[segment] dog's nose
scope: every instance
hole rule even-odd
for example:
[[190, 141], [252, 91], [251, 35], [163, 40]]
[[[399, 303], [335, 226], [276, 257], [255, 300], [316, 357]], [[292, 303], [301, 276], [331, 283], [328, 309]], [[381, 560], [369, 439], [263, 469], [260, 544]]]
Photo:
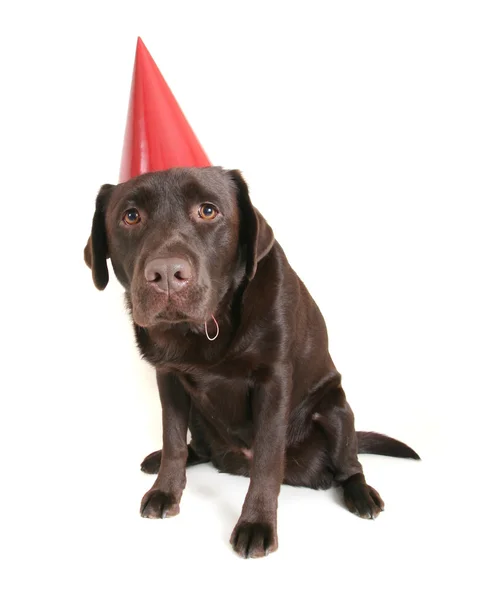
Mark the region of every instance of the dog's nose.
[[148, 282], [155, 285], [159, 290], [172, 293], [180, 291], [189, 281], [192, 275], [192, 268], [188, 261], [184, 259], [171, 257], [173, 258], [157, 258], [149, 261], [145, 267], [145, 277]]

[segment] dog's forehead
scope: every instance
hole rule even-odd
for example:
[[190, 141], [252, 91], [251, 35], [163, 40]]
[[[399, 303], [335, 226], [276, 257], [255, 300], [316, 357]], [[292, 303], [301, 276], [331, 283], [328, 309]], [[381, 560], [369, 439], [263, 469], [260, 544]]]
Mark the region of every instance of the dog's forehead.
[[197, 194], [202, 194], [219, 199], [232, 201], [235, 193], [233, 182], [227, 172], [220, 168], [214, 167], [204, 168], [178, 168], [144, 174], [118, 186], [116, 198], [134, 197], [143, 195], [159, 200], [171, 197], [178, 199]]

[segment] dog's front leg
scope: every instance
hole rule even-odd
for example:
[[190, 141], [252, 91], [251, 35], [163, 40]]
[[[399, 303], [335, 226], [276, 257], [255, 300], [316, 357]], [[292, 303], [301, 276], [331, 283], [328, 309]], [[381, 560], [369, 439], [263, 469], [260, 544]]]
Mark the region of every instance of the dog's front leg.
[[277, 527], [277, 514], [278, 496], [284, 473], [286, 438], [291, 388], [291, 370], [285, 365], [280, 365], [267, 382], [257, 384], [252, 393], [252, 405], [254, 425], [253, 453], [249, 487], [239, 520], [233, 531], [230, 541], [235, 551], [242, 557], [261, 557], [278, 548]]
[[177, 378], [171, 374], [164, 375], [157, 373], [157, 379], [162, 408], [163, 444], [161, 464], [157, 478], [151, 489], [144, 496], [141, 503], [141, 516], [148, 518], [164, 518], [179, 514], [179, 504], [186, 481], [186, 464], [188, 455], [187, 440], [187, 434], [190, 406], [190, 398]]

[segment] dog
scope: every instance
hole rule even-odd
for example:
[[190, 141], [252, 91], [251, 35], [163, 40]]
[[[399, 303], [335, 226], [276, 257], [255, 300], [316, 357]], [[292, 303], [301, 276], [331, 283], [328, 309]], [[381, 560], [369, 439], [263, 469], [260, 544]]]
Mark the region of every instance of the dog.
[[322, 314], [297, 274], [291, 267], [269, 224], [252, 204], [247, 185], [240, 171], [215, 167], [179, 168], [144, 174], [119, 185], [103, 185], [97, 197], [91, 233], [83, 254], [97, 288], [103, 291], [109, 280], [107, 258], [124, 290], [141, 356], [155, 368], [163, 415], [163, 448], [147, 456], [140, 467], [145, 473], [158, 474], [155, 483], [142, 499], [140, 513], [144, 518], [163, 518], [178, 515], [188, 465], [210, 462], [221, 472], [251, 477], [240, 517], [229, 539], [233, 548], [241, 557], [260, 557], [277, 550], [277, 505], [281, 484], [319, 489], [341, 486], [346, 507], [361, 518], [375, 519], [385, 506], [378, 492], [366, 482], [358, 456], [360, 452], [419, 459], [417, 453], [402, 442], [374, 432], [355, 432], [354, 417], [341, 384], [341, 377], [329, 354], [326, 326]]

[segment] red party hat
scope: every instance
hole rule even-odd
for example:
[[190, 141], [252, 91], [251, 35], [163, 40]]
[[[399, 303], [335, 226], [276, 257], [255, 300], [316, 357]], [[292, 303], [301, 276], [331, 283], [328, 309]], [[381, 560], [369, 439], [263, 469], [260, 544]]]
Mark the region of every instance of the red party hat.
[[120, 175], [120, 183], [143, 173], [177, 167], [203, 167], [211, 164], [180, 108], [167, 84], [142, 40], [138, 38], [122, 157]]

